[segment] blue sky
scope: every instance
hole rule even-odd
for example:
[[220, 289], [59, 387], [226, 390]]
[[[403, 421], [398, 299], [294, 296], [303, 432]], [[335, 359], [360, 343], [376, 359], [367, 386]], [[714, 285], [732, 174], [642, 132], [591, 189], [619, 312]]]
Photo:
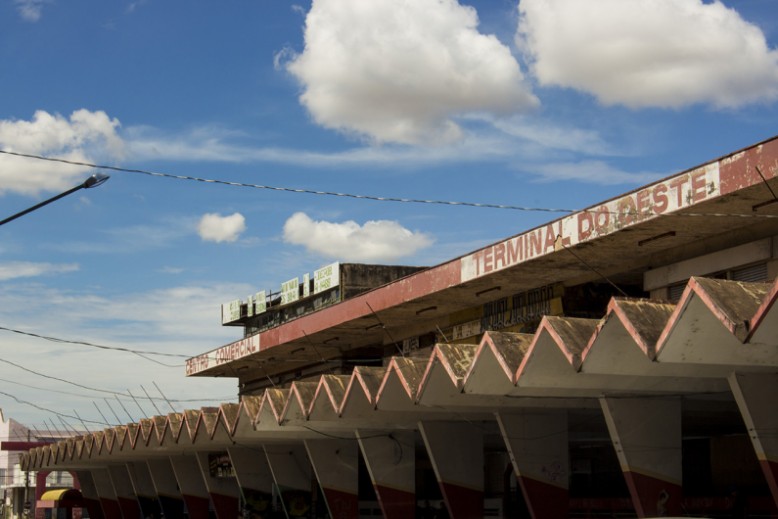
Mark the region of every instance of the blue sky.
[[[699, 0], [542, 0], [457, 2], [453, 0], [316, 0], [311, 3], [248, 2], [0, 0], [0, 150], [236, 183], [386, 197], [459, 201], [527, 207], [579, 209], [775, 135], [778, 116], [778, 14], [774, 0], [707, 2]], [[372, 201], [214, 184], [114, 171], [100, 188], [83, 190], [0, 228], [0, 327], [72, 341], [185, 356], [197, 355], [239, 338], [241, 329], [220, 326], [220, 303], [268, 289], [334, 261], [419, 265], [434, 265], [562, 215], [558, 213]], [[149, 401], [136, 402], [110, 392], [159, 395], [155, 383], [179, 410], [236, 399], [236, 380], [185, 379], [182, 357], [149, 357], [32, 337], [0, 329], [0, 407], [7, 416], [39, 428], [62, 426], [61, 417], [30, 404], [87, 420], [117, 422], [105, 399], [124, 422], [158, 413]], [[7, 216], [76, 185], [99, 170], [0, 154], [0, 218]]]

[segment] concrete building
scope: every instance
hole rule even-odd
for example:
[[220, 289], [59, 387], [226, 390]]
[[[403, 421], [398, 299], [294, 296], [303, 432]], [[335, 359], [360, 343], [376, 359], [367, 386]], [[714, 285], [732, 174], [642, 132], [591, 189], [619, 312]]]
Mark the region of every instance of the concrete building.
[[55, 442], [71, 435], [59, 430], [54, 431], [50, 430], [43, 432], [31, 429], [11, 418], [6, 420], [0, 408], [0, 487], [3, 493], [3, 500], [0, 509], [0, 519], [15, 519], [23, 517], [26, 509], [32, 514], [35, 507], [35, 491], [37, 483], [45, 481], [45, 485], [50, 488], [71, 488], [75, 484], [72, 475], [65, 471], [55, 470], [42, 472], [39, 480], [39, 473], [21, 468], [20, 461], [21, 454], [27, 451], [31, 446]]
[[778, 517], [778, 305], [778, 138], [773, 138], [433, 267], [423, 269], [335, 264], [282, 284], [278, 293], [263, 292], [222, 306], [223, 324], [243, 327], [245, 338], [189, 359], [186, 376], [235, 377], [240, 385], [239, 402], [150, 418], [30, 450], [22, 459], [24, 468], [75, 470], [90, 504], [90, 517], [139, 517], [164, 512], [165, 517], [304, 517], [439, 517], [443, 507], [449, 517], [533, 517], [537, 518], [687, 515], [714, 517]]

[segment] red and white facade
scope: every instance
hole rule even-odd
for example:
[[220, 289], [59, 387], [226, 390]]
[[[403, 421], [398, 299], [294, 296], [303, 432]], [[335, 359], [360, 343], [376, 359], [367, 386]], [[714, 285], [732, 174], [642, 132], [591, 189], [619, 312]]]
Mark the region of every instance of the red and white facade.
[[778, 139], [772, 139], [441, 264], [406, 276], [195, 357], [187, 363], [188, 376], [237, 376], [241, 389], [239, 402], [145, 419], [31, 450], [22, 461], [31, 470], [74, 470], [78, 475], [92, 517], [137, 517], [164, 511], [165, 517], [239, 517], [243, 512], [269, 518], [273, 509], [289, 517], [424, 517], [432, 507], [446, 506], [450, 517], [576, 517], [753, 514], [778, 516], [778, 318], [778, 178]]

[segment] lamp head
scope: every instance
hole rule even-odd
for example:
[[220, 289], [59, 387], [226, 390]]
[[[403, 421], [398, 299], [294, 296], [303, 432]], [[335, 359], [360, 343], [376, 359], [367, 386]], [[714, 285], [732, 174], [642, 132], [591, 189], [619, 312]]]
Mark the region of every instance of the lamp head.
[[83, 184], [83, 188], [91, 188], [96, 187], [102, 184], [108, 180], [111, 176], [100, 173], [96, 173], [88, 178]]

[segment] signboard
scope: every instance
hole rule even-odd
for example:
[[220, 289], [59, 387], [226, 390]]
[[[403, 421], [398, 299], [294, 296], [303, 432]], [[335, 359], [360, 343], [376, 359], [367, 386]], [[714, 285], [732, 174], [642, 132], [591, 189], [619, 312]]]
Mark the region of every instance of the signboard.
[[451, 337], [451, 341], [455, 341], [459, 340], [480, 334], [482, 330], [481, 324], [481, 320], [475, 320], [456, 325], [452, 328]]
[[241, 302], [238, 298], [238, 300], [231, 301], [228, 303], [222, 304], [222, 324], [235, 321], [240, 319], [240, 312]]
[[266, 293], [264, 290], [258, 292], [255, 297], [255, 301], [256, 307], [255, 312], [257, 315], [266, 312], [267, 308]]
[[299, 281], [297, 277], [294, 278], [281, 284], [281, 305], [289, 304], [298, 300], [299, 298]]
[[186, 362], [186, 375], [189, 376], [219, 365], [245, 357], [260, 351], [260, 335], [256, 334], [226, 345], [211, 351], [189, 359]]
[[567, 247], [610, 234], [626, 227], [686, 208], [720, 195], [719, 163], [716, 162], [676, 176], [592, 208], [575, 213], [548, 224], [482, 249], [461, 259], [461, 281], [464, 282], [508, 268]]
[[319, 269], [314, 272], [314, 289], [313, 293], [317, 294], [324, 291], [339, 285], [340, 278], [339, 267], [339, 263], [336, 262]]
[[301, 297], [305, 298], [309, 296], [310, 294], [310, 274], [306, 273], [303, 277], [303, 296]]

